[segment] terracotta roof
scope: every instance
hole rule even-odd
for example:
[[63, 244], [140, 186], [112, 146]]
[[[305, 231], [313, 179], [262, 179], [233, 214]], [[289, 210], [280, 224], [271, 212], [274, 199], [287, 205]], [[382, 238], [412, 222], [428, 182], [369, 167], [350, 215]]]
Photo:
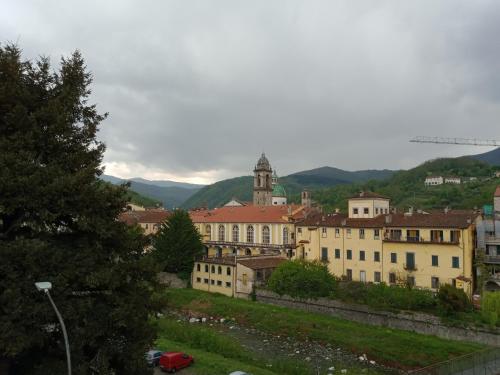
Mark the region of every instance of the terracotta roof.
[[470, 226], [479, 214], [470, 212], [449, 212], [447, 213], [441, 212], [428, 214], [420, 213], [414, 213], [411, 215], [402, 214], [404, 213], [380, 215], [374, 218], [362, 219], [364, 218], [347, 218], [345, 214], [315, 215], [311, 216], [297, 224], [301, 226], [319, 226], [334, 227], [357, 228], [409, 227], [422, 228], [466, 228]]
[[373, 192], [369, 191], [363, 191], [348, 199], [365, 199], [369, 198], [376, 199], [389, 199], [389, 198]]
[[500, 187], [499, 185], [496, 189], [494, 196], [496, 197], [500, 197]]
[[171, 213], [165, 210], [148, 210], [144, 211], [128, 211], [120, 213], [118, 220], [122, 221], [128, 225], [134, 225], [140, 223], [161, 223], [169, 217]]
[[256, 269], [275, 268], [280, 264], [285, 261], [286, 261], [286, 259], [278, 257], [262, 258], [257, 257], [253, 258], [238, 260], [238, 263], [242, 265], [251, 269]]
[[289, 218], [296, 220], [301, 219], [304, 214], [305, 207], [296, 205], [264, 206], [252, 206], [226, 206], [211, 210], [205, 210], [191, 211], [190, 215], [194, 223], [284, 223], [289, 222]]

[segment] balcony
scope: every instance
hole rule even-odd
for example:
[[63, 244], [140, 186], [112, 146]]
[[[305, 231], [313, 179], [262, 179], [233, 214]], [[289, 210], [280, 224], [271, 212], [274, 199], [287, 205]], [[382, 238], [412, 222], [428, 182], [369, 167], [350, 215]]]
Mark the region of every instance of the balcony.
[[414, 263], [405, 263], [404, 262], [403, 267], [406, 271], [417, 271], [417, 265]]
[[485, 238], [485, 243], [489, 245], [500, 245], [500, 234], [498, 235], [486, 235]]
[[439, 238], [429, 239], [425, 239], [421, 237], [413, 237], [393, 236], [387, 235], [383, 237], [385, 242], [397, 242], [408, 243], [429, 244], [433, 244], [454, 245], [458, 245], [460, 241], [455, 239], [446, 241]]
[[294, 242], [286, 244], [282, 244], [260, 243], [237, 242], [229, 241], [218, 241], [211, 240], [207, 241], [202, 242], [208, 246], [234, 247], [243, 248], [261, 248], [281, 250], [286, 249], [292, 249], [296, 247]]
[[484, 259], [484, 263], [489, 264], [500, 264], [500, 255], [485, 255]]

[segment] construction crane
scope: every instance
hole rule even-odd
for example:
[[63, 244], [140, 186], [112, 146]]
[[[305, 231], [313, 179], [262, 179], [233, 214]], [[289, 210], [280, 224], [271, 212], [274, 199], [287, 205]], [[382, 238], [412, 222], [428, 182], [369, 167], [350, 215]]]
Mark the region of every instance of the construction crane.
[[409, 142], [422, 143], [449, 144], [462, 145], [484, 146], [491, 147], [500, 147], [500, 141], [496, 140], [480, 140], [476, 139], [456, 138], [431, 137], [424, 136], [416, 136], [418, 137], [411, 138]]

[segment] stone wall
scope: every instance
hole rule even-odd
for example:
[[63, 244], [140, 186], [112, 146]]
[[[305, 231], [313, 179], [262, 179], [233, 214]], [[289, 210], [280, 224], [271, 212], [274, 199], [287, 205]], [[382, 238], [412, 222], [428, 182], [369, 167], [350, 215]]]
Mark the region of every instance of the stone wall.
[[258, 301], [275, 305], [294, 308], [317, 313], [321, 313], [345, 319], [362, 323], [416, 332], [448, 339], [473, 342], [500, 347], [500, 329], [492, 330], [469, 328], [457, 328], [443, 325], [438, 317], [432, 315], [421, 313], [395, 313], [373, 310], [363, 305], [356, 305], [328, 299], [306, 300], [296, 300], [286, 296], [281, 296], [266, 290], [257, 289], [256, 294]]
[[160, 272], [158, 275], [158, 279], [160, 283], [161, 284], [165, 285], [171, 288], [186, 288], [187, 286], [187, 282], [178, 278], [176, 274], [164, 272]]

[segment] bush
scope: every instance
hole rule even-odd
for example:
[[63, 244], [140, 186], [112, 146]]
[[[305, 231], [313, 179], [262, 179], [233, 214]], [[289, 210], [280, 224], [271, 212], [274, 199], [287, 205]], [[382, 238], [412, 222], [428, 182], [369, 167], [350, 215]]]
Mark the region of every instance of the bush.
[[462, 289], [458, 289], [451, 285], [447, 284], [443, 285], [439, 288], [438, 295], [439, 306], [445, 315], [453, 315], [458, 312], [468, 311], [472, 310], [472, 305], [467, 295]]
[[483, 319], [492, 326], [496, 326], [497, 323], [500, 316], [500, 293], [496, 292], [485, 292], [482, 297], [481, 306], [481, 314]]
[[310, 262], [302, 260], [294, 260], [282, 263], [272, 274], [268, 282], [268, 287], [273, 291], [281, 295], [288, 295], [295, 298], [316, 298], [329, 296], [336, 284], [335, 279], [328, 269], [326, 265], [318, 261]]

